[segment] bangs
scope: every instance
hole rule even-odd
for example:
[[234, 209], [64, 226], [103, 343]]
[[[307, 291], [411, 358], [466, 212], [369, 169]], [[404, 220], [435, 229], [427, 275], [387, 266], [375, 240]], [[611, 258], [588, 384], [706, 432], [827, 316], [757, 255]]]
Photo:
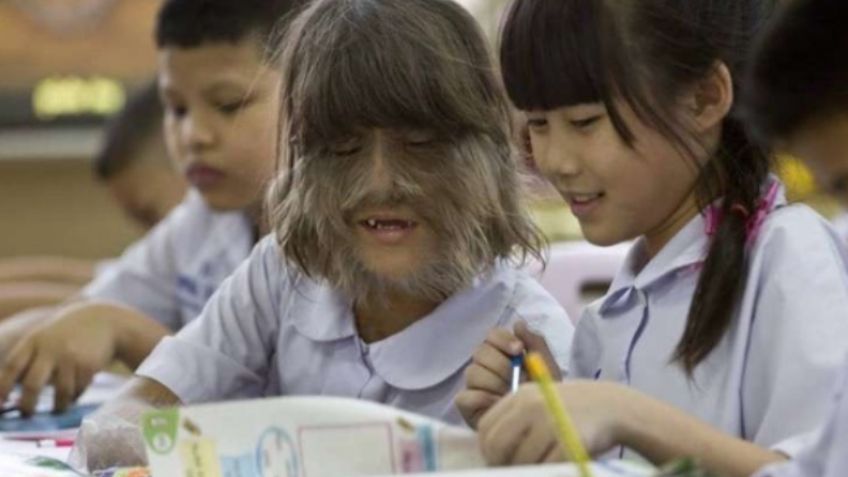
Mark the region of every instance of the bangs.
[[585, 103], [605, 102], [610, 97], [606, 72], [611, 70], [603, 62], [610, 62], [601, 39], [612, 33], [602, 20], [603, 2], [598, 0], [515, 0], [508, 13], [502, 30], [500, 56], [503, 78], [508, 95], [516, 107], [522, 110], [548, 110]]
[[481, 35], [474, 41], [473, 18], [457, 15], [453, 24], [446, 25], [444, 16], [428, 19], [434, 13], [426, 4], [435, 0], [399, 2], [392, 0], [323, 3], [328, 8], [344, 8], [335, 15], [324, 15], [329, 23], [301, 33], [300, 44], [290, 65], [291, 80], [287, 98], [292, 137], [305, 145], [343, 138], [361, 129], [380, 128], [402, 128], [430, 130], [450, 137], [502, 127], [506, 112], [506, 104], [499, 92], [495, 74]]

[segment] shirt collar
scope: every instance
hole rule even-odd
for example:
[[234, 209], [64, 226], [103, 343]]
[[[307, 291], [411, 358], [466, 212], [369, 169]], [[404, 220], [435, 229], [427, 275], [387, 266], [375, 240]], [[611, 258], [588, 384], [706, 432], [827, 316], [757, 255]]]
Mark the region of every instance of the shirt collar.
[[379, 342], [370, 345], [370, 356], [376, 372], [391, 386], [407, 390], [418, 390], [432, 387], [446, 380], [465, 366], [478, 346], [484, 342], [489, 330], [500, 324], [512, 301], [518, 272], [505, 264], [497, 264], [490, 272], [478, 277], [470, 287], [451, 296], [430, 314], [397, 334]]
[[[634, 289], [645, 290], [670, 274], [689, 267], [696, 267], [703, 263], [708, 251], [709, 239], [706, 233], [706, 220], [703, 214], [698, 214], [672, 238], [666, 246], [649, 262], [641, 270], [637, 271], [646, 254], [646, 246], [644, 238], [640, 238], [629, 251], [621, 269], [613, 281], [606, 296], [602, 299], [601, 311], [605, 311], [615, 304], [627, 290]], [[763, 189], [767, 189], [776, 180], [780, 185], [774, 206], [779, 207], [786, 204], [785, 189], [775, 176], [770, 176]]]
[[[484, 342], [489, 331], [500, 323], [508, 309], [514, 294], [518, 271], [505, 264], [497, 264], [491, 271], [476, 278], [470, 287], [451, 296], [428, 315], [396, 334], [367, 346], [374, 371], [388, 384], [396, 388], [410, 390], [426, 389], [443, 382], [466, 365], [477, 347]], [[298, 332], [315, 342], [328, 342], [345, 339], [359, 339], [350, 301], [331, 287], [300, 277], [291, 290], [299, 296], [290, 302], [298, 304], [290, 309], [290, 315]]]
[[302, 276], [291, 277], [292, 282], [291, 293], [296, 296], [288, 302], [294, 304], [288, 312], [297, 331], [312, 341], [321, 342], [329, 342], [356, 336], [355, 322], [350, 301], [342, 294], [333, 288]]

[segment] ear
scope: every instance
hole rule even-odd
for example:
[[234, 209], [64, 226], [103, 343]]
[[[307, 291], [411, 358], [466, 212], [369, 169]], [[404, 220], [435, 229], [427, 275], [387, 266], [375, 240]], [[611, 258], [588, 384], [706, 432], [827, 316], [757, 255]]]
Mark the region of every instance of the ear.
[[684, 99], [684, 104], [698, 132], [708, 132], [718, 128], [731, 110], [734, 100], [733, 78], [727, 66], [722, 62], [717, 62], [713, 66], [707, 76], [695, 83]]

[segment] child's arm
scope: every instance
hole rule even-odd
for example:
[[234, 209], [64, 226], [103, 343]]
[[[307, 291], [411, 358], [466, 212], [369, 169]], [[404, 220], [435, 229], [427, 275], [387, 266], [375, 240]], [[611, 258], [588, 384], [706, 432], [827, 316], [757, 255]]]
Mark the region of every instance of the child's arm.
[[6, 283], [0, 282], [0, 321], [31, 308], [58, 305], [79, 292], [79, 285], [55, 282], [28, 282], [10, 282]]
[[57, 312], [58, 308], [47, 306], [48, 307], [31, 308], [11, 316], [0, 322], [0, 363], [5, 357], [18, 342], [26, 335], [40, 324], [51, 318]]
[[116, 396], [91, 416], [85, 419], [76, 438], [69, 460], [76, 467], [93, 471], [116, 467], [147, 466], [146, 453], [141, 430], [140, 418], [147, 411], [157, 407], [168, 407], [180, 405], [179, 399], [165, 386], [151, 379], [135, 376]]
[[464, 419], [472, 428], [476, 427], [480, 417], [510, 390], [512, 369], [511, 364], [511, 357], [530, 351], [539, 352], [544, 356], [550, 369], [555, 373], [554, 379], [561, 379], [559, 367], [553, 357], [544, 339], [530, 331], [525, 321], [520, 321], [515, 325], [514, 333], [506, 329], [495, 329], [489, 332], [486, 340], [474, 353], [471, 364], [466, 370], [466, 388], [456, 396], [456, 405]]
[[0, 260], [0, 282], [13, 281], [40, 281], [64, 283], [70, 285], [82, 286], [87, 283], [93, 278], [97, 263], [89, 260], [60, 257], [38, 256], [18, 257]]
[[[622, 385], [606, 382], [574, 381], [558, 385], [559, 395], [571, 415], [588, 451], [595, 457], [621, 445], [634, 450], [655, 464], [660, 465], [679, 458], [692, 457], [709, 472], [729, 477], [747, 477], [767, 464], [784, 460], [785, 456], [723, 433], [701, 421], [671, 406]], [[537, 386], [525, 385], [517, 394], [498, 403], [479, 421], [479, 434], [483, 452], [490, 464], [499, 465], [559, 461], [564, 459], [545, 404]]]
[[81, 302], [70, 305], [26, 334], [9, 352], [0, 368], [0, 400], [5, 400], [16, 383], [20, 383], [23, 391], [18, 405], [24, 414], [32, 414], [41, 391], [47, 383], [55, 386], [55, 408], [62, 411], [86, 388], [95, 374], [117, 359], [122, 361], [132, 368], [137, 367], [152, 350], [161, 338], [171, 331], [156, 321], [131, 308], [111, 303]]

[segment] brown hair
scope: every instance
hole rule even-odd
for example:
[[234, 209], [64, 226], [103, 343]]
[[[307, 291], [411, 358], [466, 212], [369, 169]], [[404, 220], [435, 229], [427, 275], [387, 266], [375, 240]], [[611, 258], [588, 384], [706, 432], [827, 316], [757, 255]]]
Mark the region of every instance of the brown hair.
[[[294, 19], [283, 42], [281, 61], [283, 76], [280, 119], [281, 130], [280, 153], [281, 170], [269, 196], [270, 222], [285, 258], [305, 275], [324, 279], [356, 299], [390, 285], [424, 296], [442, 299], [468, 285], [475, 275], [490, 269], [497, 259], [531, 254], [540, 258], [544, 242], [522, 206], [518, 164], [512, 148], [509, 109], [481, 33], [471, 15], [450, 0], [317, 0]], [[376, 203], [405, 204], [424, 217], [440, 239], [441, 256], [409, 281], [388, 284], [368, 272], [356, 258], [351, 247], [349, 218], [358, 208]], [[436, 140], [423, 150], [410, 154], [411, 160], [390, 162], [391, 188], [375, 191], [369, 173], [371, 165], [333, 154], [329, 147], [360, 131], [374, 128], [433, 131]]]

